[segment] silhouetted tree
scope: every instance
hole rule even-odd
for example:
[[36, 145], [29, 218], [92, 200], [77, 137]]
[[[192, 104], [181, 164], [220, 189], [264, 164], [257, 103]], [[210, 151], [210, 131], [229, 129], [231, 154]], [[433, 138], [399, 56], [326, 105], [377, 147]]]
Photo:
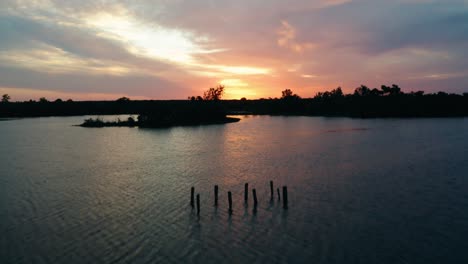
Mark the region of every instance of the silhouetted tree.
[[398, 85], [392, 84], [391, 88], [390, 86], [383, 85], [381, 86], [382, 94], [385, 95], [392, 96], [404, 94], [403, 93]]
[[337, 88], [330, 91], [320, 92], [317, 93], [314, 97], [314, 99], [323, 100], [327, 101], [328, 100], [335, 99], [344, 98], [344, 94], [341, 87], [337, 87]]
[[410, 95], [415, 96], [423, 96], [424, 95], [424, 91], [418, 91], [416, 92], [410, 92]]
[[342, 98], [344, 96], [342, 91], [341, 87], [336, 87], [338, 88], [334, 89], [330, 92], [330, 97], [334, 99], [338, 98]]
[[314, 99], [319, 99], [323, 98], [324, 93], [322, 92], [317, 92], [315, 96], [314, 95]]
[[355, 89], [354, 94], [356, 96], [367, 96], [371, 95], [371, 91], [367, 86], [363, 85], [361, 85], [361, 86]]
[[378, 90], [377, 88], [373, 88], [370, 92], [370, 95], [373, 96], [380, 96], [382, 95], [382, 91]]
[[40, 99], [39, 97], [39, 102], [41, 103], [45, 103], [49, 102], [45, 97], [41, 97]]
[[288, 89], [286, 89], [282, 91], [282, 94], [281, 99], [285, 100], [296, 99], [300, 99], [300, 96], [296, 94], [294, 94], [292, 90]]
[[289, 89], [286, 89], [282, 91], [282, 98], [291, 97], [293, 95], [293, 91]]
[[1, 102], [4, 103], [8, 103], [11, 98], [8, 94], [4, 94], [3, 93]]
[[190, 96], [187, 98], [191, 101], [201, 101], [204, 99], [200, 96]]
[[123, 97], [119, 98], [115, 101], [120, 102], [126, 102], [130, 101], [130, 98], [126, 97]]
[[400, 87], [398, 85], [394, 84], [393, 83], [390, 91], [390, 95], [399, 95], [404, 93], [402, 92]]
[[210, 101], [216, 101], [221, 100], [222, 96], [224, 93], [224, 88], [226, 88], [222, 85], [219, 85], [214, 88], [212, 87], [205, 91], [202, 98], [202, 96], [190, 96], [189, 95], [188, 100], [193, 101], [201, 101], [205, 100]]
[[218, 86], [214, 88], [210, 88], [206, 91], [204, 92], [203, 99], [206, 100], [217, 101], [221, 99], [223, 94], [224, 94], [224, 88], [226, 88], [222, 85], [218, 85]]
[[382, 84], [381, 89], [383, 95], [387, 95], [390, 94], [391, 87], [384, 85], [383, 86]]
[[54, 101], [55, 103], [59, 103], [63, 102], [62, 99], [59, 98]]
[[135, 121], [134, 117], [131, 116], [127, 118], [127, 124], [130, 126], [134, 126], [136, 125], [136, 121]]

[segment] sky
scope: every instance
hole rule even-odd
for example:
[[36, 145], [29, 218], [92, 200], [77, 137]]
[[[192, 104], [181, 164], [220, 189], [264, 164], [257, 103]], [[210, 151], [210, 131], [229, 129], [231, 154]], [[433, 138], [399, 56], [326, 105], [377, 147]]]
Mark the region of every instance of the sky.
[[372, 87], [397, 83], [405, 92], [422, 90], [428, 93], [442, 91], [453, 93], [468, 92], [468, 0], [258, 0], [132, 0], [122, 1], [100, 0], [0, 0], [0, 94], [9, 94], [14, 102], [45, 97], [51, 101], [57, 98], [79, 100], [112, 100], [125, 96], [135, 99], [184, 99], [192, 95], [200, 95], [208, 88], [221, 84], [225, 86], [225, 99], [281, 97], [281, 90], [291, 89], [302, 97], [312, 97], [318, 92], [342, 87], [345, 93], [349, 93], [362, 84]]

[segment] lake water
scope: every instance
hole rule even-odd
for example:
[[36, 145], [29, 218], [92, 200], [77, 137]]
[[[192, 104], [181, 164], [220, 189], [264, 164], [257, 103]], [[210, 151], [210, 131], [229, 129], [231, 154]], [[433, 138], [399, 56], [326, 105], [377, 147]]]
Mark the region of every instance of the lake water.
[[[251, 116], [233, 124], [165, 129], [116, 128], [85, 128], [71, 126], [82, 122], [85, 117], [55, 117], [0, 121], [0, 263], [335, 263], [468, 263], [468, 119], [367, 119]], [[279, 201], [270, 202], [269, 180], [274, 180], [275, 188], [288, 185], [289, 209], [284, 211]], [[243, 191], [245, 182], [257, 190], [259, 204], [255, 214], [252, 200], [244, 206]], [[191, 185], [201, 197], [201, 212], [199, 218], [189, 204]], [[215, 184], [220, 185], [219, 206], [213, 207], [213, 188]], [[233, 192], [233, 215], [228, 214], [227, 191]]]

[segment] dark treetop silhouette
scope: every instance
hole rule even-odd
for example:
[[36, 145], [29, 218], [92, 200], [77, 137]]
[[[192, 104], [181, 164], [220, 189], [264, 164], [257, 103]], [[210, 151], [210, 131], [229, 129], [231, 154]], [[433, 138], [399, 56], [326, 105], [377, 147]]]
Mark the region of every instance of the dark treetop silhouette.
[[8, 103], [11, 98], [8, 94], [3, 94], [2, 97], [1, 102], [4, 103]]

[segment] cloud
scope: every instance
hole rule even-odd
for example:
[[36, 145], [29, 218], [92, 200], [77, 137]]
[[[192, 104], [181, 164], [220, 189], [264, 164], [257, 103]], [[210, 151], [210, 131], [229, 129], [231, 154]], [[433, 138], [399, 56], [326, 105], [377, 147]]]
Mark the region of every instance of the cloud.
[[0, 66], [0, 78], [1, 82], [0, 87], [4, 87], [24, 89], [31, 89], [49, 91], [54, 91], [62, 93], [80, 93], [84, 94], [88, 93], [105, 94], [122, 94], [135, 97], [140, 96], [151, 98], [159, 98], [163, 99], [180, 98], [185, 97], [192, 93], [191, 89], [181, 84], [153, 76], [123, 76], [93, 75], [78, 73], [46, 74], [28, 69]]
[[297, 42], [296, 37], [296, 29], [292, 26], [286, 21], [281, 21], [281, 26], [277, 33], [278, 34], [278, 38], [277, 42], [279, 46], [287, 48], [295, 52], [300, 53], [304, 51], [313, 47], [313, 43], [301, 43]]
[[[91, 59], [84, 59], [54, 47], [46, 46], [41, 49], [18, 50], [18, 51], [13, 50], [0, 52], [0, 59], [3, 65], [14, 65], [17, 67], [25, 68], [36, 71], [51, 74], [56, 74], [74, 72], [86, 73], [91, 75], [102, 74], [121, 76], [130, 74], [135, 70], [123, 64], [119, 64]], [[138, 75], [142, 72], [140, 71], [133, 73]]]
[[52, 24], [20, 17], [10, 16], [0, 16], [0, 20], [3, 22], [0, 28], [0, 35], [8, 36], [0, 39], [0, 50], [7, 51], [23, 51], [43, 49], [54, 49], [59, 50], [63, 53], [84, 59], [111, 61], [118, 61], [136, 65], [150, 65], [153, 70], [161, 69], [170, 67], [170, 64], [159, 61], [151, 61], [134, 55], [129, 52], [126, 47], [115, 41], [101, 37], [94, 30], [72, 26], [53, 23]]
[[[242, 93], [260, 97], [277, 97], [284, 88], [292, 88], [302, 96], [311, 96], [319, 89], [329, 89], [341, 86], [348, 91], [360, 84], [405, 83], [404, 89], [421, 89], [422, 84], [436, 90], [431, 81], [445, 88], [460, 91], [468, 82], [463, 74], [468, 71], [468, 58], [465, 51], [468, 41], [468, 5], [464, 0], [433, 1], [427, 0], [399, 0], [395, 1], [373, 0], [300, 0], [216, 1], [208, 0], [106, 1], [74, 0], [67, 1], [47, 0], [5, 0], [0, 2], [0, 87], [85, 94], [123, 94], [159, 98], [185, 98], [189, 95], [199, 94], [208, 87], [227, 79], [226, 90], [235, 89], [229, 96], [240, 97]], [[456, 87], [453, 80], [460, 81]]]
[[349, 3], [353, 0], [327, 0], [322, 2], [324, 3], [322, 4], [324, 7], [333, 6], [342, 5], [348, 3]]
[[301, 77], [304, 78], [317, 78], [317, 76], [316, 75], [306, 74], [302, 74]]
[[129, 51], [137, 55], [181, 63], [194, 63], [193, 54], [217, 53], [226, 50], [221, 48], [215, 49], [206, 49], [201, 45], [208, 40], [202, 37], [196, 37], [192, 32], [180, 30], [164, 28], [156, 24], [150, 25], [143, 24], [133, 17], [126, 15], [117, 15], [106, 13], [99, 13], [85, 18], [87, 24], [101, 31], [102, 35], [120, 42], [127, 47]]

